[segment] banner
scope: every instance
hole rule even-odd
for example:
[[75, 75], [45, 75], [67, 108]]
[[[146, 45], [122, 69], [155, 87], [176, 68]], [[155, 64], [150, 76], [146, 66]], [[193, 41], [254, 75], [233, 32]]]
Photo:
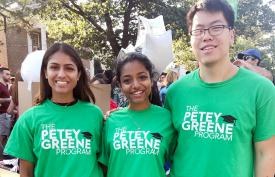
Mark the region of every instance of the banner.
[[235, 17], [235, 21], [237, 18], [238, 12], [237, 14], [238, 6], [238, 0], [227, 0], [228, 2], [231, 6], [234, 11]]

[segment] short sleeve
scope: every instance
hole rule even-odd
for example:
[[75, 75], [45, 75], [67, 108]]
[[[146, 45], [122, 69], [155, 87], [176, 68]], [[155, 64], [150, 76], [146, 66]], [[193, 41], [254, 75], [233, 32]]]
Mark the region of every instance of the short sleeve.
[[32, 118], [33, 110], [30, 110], [26, 112], [19, 118], [14, 127], [9, 138], [4, 150], [5, 153], [30, 162], [32, 163], [36, 163], [36, 158], [34, 152], [33, 153], [34, 136], [33, 131], [34, 133], [32, 122]]
[[176, 131], [175, 130], [171, 139], [167, 155], [166, 159], [171, 162], [173, 159], [173, 158], [177, 144], [178, 133], [177, 135]]
[[101, 152], [99, 158], [99, 162], [106, 166], [108, 166], [109, 156], [110, 152], [109, 151], [108, 144], [107, 139], [108, 141], [108, 122], [107, 120], [103, 126], [102, 137], [102, 141], [101, 146], [102, 144]]
[[97, 152], [97, 153], [101, 153], [100, 152], [102, 148], [101, 142], [102, 136], [103, 119], [103, 114], [100, 108], [96, 106], [95, 105], [96, 114], [94, 111], [93, 115], [97, 115], [95, 116], [97, 120], [96, 121], [97, 125], [96, 123], [96, 130], [95, 134], [96, 138]]
[[256, 117], [256, 127], [254, 133], [254, 140], [255, 142], [267, 140], [268, 139], [275, 135], [275, 88], [273, 85], [266, 88], [265, 89], [262, 93], [263, 93], [259, 98], [257, 110]]

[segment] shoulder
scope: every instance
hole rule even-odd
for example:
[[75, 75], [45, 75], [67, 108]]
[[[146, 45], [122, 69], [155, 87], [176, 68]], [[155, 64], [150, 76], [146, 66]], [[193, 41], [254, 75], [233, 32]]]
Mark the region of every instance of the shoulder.
[[96, 105], [90, 102], [82, 101], [78, 101], [78, 104], [77, 105], [84, 109], [88, 109], [96, 111], [101, 111], [99, 107]]
[[49, 112], [48, 109], [45, 109], [45, 105], [43, 103], [32, 107], [28, 109], [20, 115], [17, 121], [17, 124], [30, 125], [36, 124], [34, 123], [36, 122], [38, 115], [37, 117], [37, 113], [45, 112]]
[[196, 78], [198, 74], [198, 68], [197, 70], [193, 71], [190, 73], [182, 77], [176, 81], [171, 84], [167, 90], [167, 92], [168, 96], [171, 92], [175, 93], [173, 92], [181, 91], [183, 89], [192, 87], [197, 84], [196, 82]]
[[244, 84], [241, 85], [245, 85], [252, 88], [249, 89], [270, 89], [270, 91], [275, 90], [275, 88], [272, 82], [268, 79], [264, 77], [259, 74], [244, 68], [241, 68], [240, 70], [239, 77], [240, 81]]
[[248, 93], [258, 102], [260, 106], [270, 101], [275, 100], [275, 87], [271, 81], [255, 72], [242, 68], [240, 71], [237, 81], [234, 87], [239, 87], [243, 90], [244, 90]]
[[164, 115], [170, 115], [170, 111], [167, 109], [163, 107], [157, 106], [159, 105], [153, 105], [152, 103], [150, 110], [151, 108], [151, 112], [154, 113], [158, 113]]
[[101, 109], [96, 105], [90, 102], [80, 101], [78, 103], [77, 109], [81, 108], [83, 110], [92, 111], [90, 112], [98, 114], [102, 115], [103, 114]]
[[120, 108], [110, 113], [110, 118], [106, 119], [108, 120], [111, 119], [112, 120], [116, 119], [120, 117], [128, 114], [128, 108], [126, 107], [122, 108]]

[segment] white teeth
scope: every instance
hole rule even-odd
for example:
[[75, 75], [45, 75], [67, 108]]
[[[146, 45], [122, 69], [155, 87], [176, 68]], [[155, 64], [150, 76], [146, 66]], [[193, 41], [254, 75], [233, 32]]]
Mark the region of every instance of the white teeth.
[[133, 93], [135, 95], [137, 95], [142, 93], [142, 91], [138, 91]]
[[64, 85], [68, 83], [64, 81], [56, 81], [57, 84]]
[[203, 50], [209, 50], [215, 48], [214, 46], [211, 46], [203, 48]]
[[206, 47], [202, 47], [201, 50], [210, 50], [216, 48], [216, 46], [204, 46]]

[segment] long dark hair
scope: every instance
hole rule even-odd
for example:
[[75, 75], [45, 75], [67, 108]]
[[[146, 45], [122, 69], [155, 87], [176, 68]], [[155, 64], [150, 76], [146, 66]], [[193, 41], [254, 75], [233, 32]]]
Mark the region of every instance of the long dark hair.
[[157, 73], [155, 72], [154, 71], [154, 67], [150, 60], [149, 61], [148, 57], [140, 53], [136, 52], [127, 53], [127, 54], [121, 58], [118, 58], [117, 64], [116, 67], [116, 77], [118, 82], [121, 83], [120, 77], [121, 75], [121, 71], [124, 65], [130, 62], [138, 61], [140, 63], [144, 66], [149, 73], [150, 78], [152, 83], [151, 93], [150, 94], [149, 99], [151, 103], [156, 105], [161, 106], [161, 100], [160, 102], [159, 92], [157, 88], [156, 90], [156, 84], [154, 84], [154, 80], [156, 77]]
[[73, 94], [74, 98], [79, 100], [96, 103], [95, 102], [95, 97], [88, 84], [88, 78], [82, 62], [81, 59], [75, 50], [70, 45], [63, 43], [55, 43], [47, 50], [43, 58], [42, 63], [40, 74], [40, 94], [38, 103], [41, 103], [47, 99], [51, 98], [52, 96], [52, 89], [49, 84], [47, 78], [46, 80], [45, 72], [49, 61], [51, 56], [57, 52], [62, 52], [67, 55], [70, 56], [71, 60], [76, 64], [79, 74], [80, 72], [80, 77], [75, 88], [73, 90]]

